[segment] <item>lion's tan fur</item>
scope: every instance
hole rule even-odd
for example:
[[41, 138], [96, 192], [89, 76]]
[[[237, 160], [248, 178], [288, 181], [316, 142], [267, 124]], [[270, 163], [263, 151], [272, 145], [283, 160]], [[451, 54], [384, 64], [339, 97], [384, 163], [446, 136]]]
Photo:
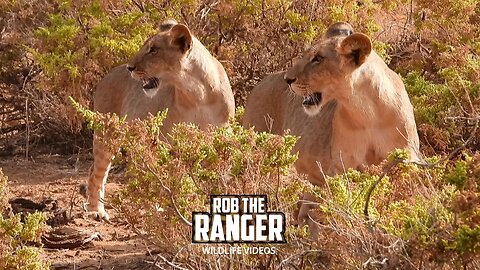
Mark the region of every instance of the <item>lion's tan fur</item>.
[[[211, 125], [218, 126], [226, 123], [229, 117], [234, 114], [234, 99], [228, 77], [223, 67], [194, 36], [190, 34], [188, 28], [175, 22], [169, 21], [160, 26], [158, 33], [147, 40], [143, 46], [127, 65], [123, 65], [115, 68], [100, 81], [97, 86], [94, 99], [94, 110], [104, 113], [115, 113], [121, 116], [127, 116], [127, 120], [138, 118], [142, 119], [161, 110], [169, 109], [162, 129], [163, 134], [168, 132], [176, 122], [191, 122], [204, 129]], [[102, 202], [104, 195], [104, 187], [108, 174], [112, 154], [107, 152], [99, 141], [94, 140], [94, 165], [88, 184], [88, 201], [87, 210], [97, 212], [102, 218], [108, 218]], [[141, 80], [158, 77], [158, 88], [146, 92], [143, 90]]]

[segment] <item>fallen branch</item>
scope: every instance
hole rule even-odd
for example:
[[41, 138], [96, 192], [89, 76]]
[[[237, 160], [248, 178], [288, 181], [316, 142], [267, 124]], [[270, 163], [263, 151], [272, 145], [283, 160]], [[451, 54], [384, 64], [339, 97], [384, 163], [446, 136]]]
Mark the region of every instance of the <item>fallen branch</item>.
[[86, 230], [79, 230], [67, 227], [63, 227], [52, 231], [48, 233], [43, 235], [41, 239], [43, 244], [45, 248], [64, 249], [71, 249], [84, 246], [94, 240], [101, 240], [101, 235], [97, 232], [93, 232]]

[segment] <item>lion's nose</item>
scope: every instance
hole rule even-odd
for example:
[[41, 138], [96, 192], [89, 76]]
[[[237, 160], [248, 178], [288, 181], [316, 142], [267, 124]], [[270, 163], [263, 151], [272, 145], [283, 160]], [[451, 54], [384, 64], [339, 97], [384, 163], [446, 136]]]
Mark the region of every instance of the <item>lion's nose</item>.
[[135, 70], [136, 67], [135, 66], [127, 65], [127, 69], [131, 72]]
[[284, 78], [288, 85], [289, 84], [290, 85], [296, 81], [296, 78], [290, 78], [286, 77]]

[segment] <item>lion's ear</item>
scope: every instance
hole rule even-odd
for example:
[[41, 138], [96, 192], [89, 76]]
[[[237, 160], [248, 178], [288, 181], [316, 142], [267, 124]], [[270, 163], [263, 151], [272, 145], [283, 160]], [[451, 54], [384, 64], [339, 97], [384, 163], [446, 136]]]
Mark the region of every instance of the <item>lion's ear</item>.
[[172, 39], [172, 43], [180, 48], [180, 50], [184, 53], [186, 53], [191, 48], [192, 44], [192, 36], [189, 30], [186, 25], [180, 24], [175, 24], [170, 31], [170, 32]]
[[343, 41], [342, 41], [338, 50], [339, 54], [346, 58], [353, 63], [357, 67], [364, 63], [371, 52], [372, 48], [372, 44], [368, 36], [364, 34], [360, 33], [355, 33], [345, 38]]

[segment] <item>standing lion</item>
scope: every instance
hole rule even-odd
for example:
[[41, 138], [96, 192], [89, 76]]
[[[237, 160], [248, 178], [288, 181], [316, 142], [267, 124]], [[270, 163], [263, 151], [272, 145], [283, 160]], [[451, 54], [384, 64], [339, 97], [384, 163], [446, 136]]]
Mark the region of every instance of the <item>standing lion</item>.
[[[155, 114], [159, 111], [168, 109], [168, 113], [162, 127], [162, 134], [170, 131], [173, 125], [180, 122], [188, 122], [193, 123], [204, 129], [211, 125], [215, 126], [224, 125], [234, 113], [234, 98], [227, 75], [223, 67], [191, 33], [187, 26], [171, 21], [166, 21], [161, 25], [155, 35], [146, 40], [143, 46], [127, 65], [123, 65], [115, 68], [102, 79], [97, 86], [94, 99], [94, 110], [103, 113], [115, 113], [120, 116], [127, 116], [127, 120], [138, 119], [143, 119], [150, 114]], [[94, 139], [93, 151], [94, 162], [85, 193], [88, 198], [86, 206], [87, 211], [94, 212], [101, 218], [108, 219], [108, 215], [104, 208], [104, 202], [105, 185], [110, 167], [113, 153], [108, 152], [99, 140]]]

